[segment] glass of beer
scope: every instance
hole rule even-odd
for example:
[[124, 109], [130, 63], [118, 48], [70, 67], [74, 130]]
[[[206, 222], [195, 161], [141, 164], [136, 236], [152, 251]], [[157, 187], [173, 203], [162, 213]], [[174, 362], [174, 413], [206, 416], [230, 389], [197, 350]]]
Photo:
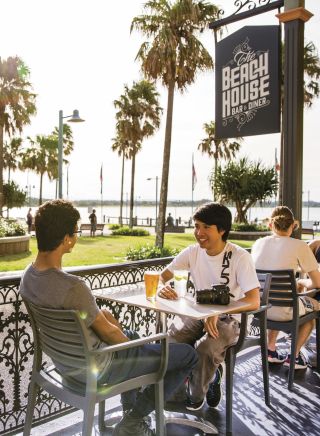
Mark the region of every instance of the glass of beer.
[[146, 271], [144, 275], [144, 279], [146, 292], [146, 298], [150, 301], [154, 302], [156, 298], [156, 294], [158, 286], [159, 281], [160, 273], [156, 271]]

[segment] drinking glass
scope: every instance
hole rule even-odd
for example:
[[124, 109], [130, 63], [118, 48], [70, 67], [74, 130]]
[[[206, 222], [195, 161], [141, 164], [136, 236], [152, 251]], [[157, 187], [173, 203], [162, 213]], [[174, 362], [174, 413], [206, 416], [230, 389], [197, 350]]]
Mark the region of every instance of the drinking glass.
[[145, 288], [146, 292], [146, 298], [150, 301], [154, 302], [156, 298], [156, 294], [158, 286], [159, 281], [160, 273], [156, 271], [146, 271], [144, 275]]
[[187, 291], [188, 270], [174, 270], [174, 289], [177, 294], [179, 298], [185, 296]]

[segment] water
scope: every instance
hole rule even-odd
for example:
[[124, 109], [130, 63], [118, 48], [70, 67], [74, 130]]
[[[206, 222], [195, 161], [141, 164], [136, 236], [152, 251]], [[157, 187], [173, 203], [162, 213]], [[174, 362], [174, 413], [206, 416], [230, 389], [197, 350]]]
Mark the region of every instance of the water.
[[[120, 212], [120, 206], [103, 206], [102, 211], [100, 206], [94, 206], [98, 220], [98, 222], [103, 222], [103, 217], [105, 217], [105, 222], [117, 223]], [[182, 207], [178, 206], [176, 207], [168, 206], [166, 213], [171, 213], [174, 219], [175, 220], [181, 218], [181, 223], [185, 225], [192, 216], [192, 212], [191, 207]], [[260, 221], [270, 217], [273, 207], [252, 207], [248, 214], [249, 221], [254, 221], [256, 218]], [[134, 208], [134, 215], [141, 219], [151, 218], [154, 219], [156, 214], [155, 206], [138, 206]], [[302, 221], [320, 221], [320, 207], [304, 207], [302, 213]], [[23, 207], [21, 208], [14, 208], [10, 210], [10, 217], [17, 218], [25, 221], [29, 207]], [[78, 207], [81, 217], [81, 221], [84, 223], [89, 223], [89, 215], [92, 211], [92, 207]], [[129, 207], [124, 206], [123, 211], [123, 218], [129, 218]], [[230, 207], [230, 209], [234, 218], [235, 212], [235, 208]], [[32, 214], [34, 215], [37, 208], [35, 206], [32, 210]]]

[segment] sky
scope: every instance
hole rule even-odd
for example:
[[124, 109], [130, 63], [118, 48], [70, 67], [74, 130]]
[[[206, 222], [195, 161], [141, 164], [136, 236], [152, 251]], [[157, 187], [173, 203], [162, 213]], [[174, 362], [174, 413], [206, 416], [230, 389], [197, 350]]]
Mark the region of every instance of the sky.
[[[144, 1], [138, 0], [12, 0], [1, 2], [1, 29], [0, 56], [4, 58], [17, 55], [23, 59], [31, 71], [30, 81], [37, 96], [37, 114], [33, 117], [30, 125], [24, 128], [22, 137], [50, 134], [58, 122], [58, 114], [61, 109], [64, 116], [70, 116], [75, 108], [86, 122], [73, 124], [74, 150], [70, 157], [69, 176], [69, 200], [100, 199], [100, 169], [103, 165], [103, 200], [120, 200], [121, 158], [110, 149], [115, 135], [115, 109], [113, 103], [123, 93], [125, 83], [130, 87], [134, 81], [143, 79], [135, 57], [144, 38], [137, 32], [130, 33], [130, 25], [133, 18], [143, 13]], [[197, 181], [193, 195], [195, 200], [212, 197], [208, 179], [214, 162], [197, 150], [198, 145], [205, 136], [203, 124], [215, 119], [214, 71], [198, 74], [195, 82], [183, 93], [175, 93], [168, 195], [168, 200], [192, 200], [191, 162], [193, 153]], [[158, 81], [157, 89], [160, 94], [160, 104], [164, 110], [160, 128], [153, 137], [145, 141], [136, 159], [135, 200], [155, 200], [155, 176], [161, 179], [167, 92]], [[320, 101], [316, 101], [312, 108], [304, 111], [304, 130], [303, 199], [320, 200], [319, 165], [319, 139]], [[275, 165], [275, 149], [280, 156], [280, 134], [245, 137], [239, 156], [247, 155], [254, 160], [260, 159], [267, 165]], [[305, 7], [315, 15], [305, 24], [305, 41], [313, 41], [318, 49], [320, 45], [320, 0], [305, 0]], [[226, 36], [246, 25], [276, 25], [278, 21], [274, 11], [228, 26]], [[31, 172], [16, 172], [13, 177], [22, 187], [31, 186], [31, 196], [38, 197], [40, 177]], [[214, 39], [211, 31], [205, 31], [200, 40], [214, 57]], [[55, 184], [44, 178], [43, 197], [55, 198]], [[214, 3], [224, 8], [226, 17], [235, 11], [234, 0], [226, 0]], [[130, 193], [130, 179], [131, 163], [126, 161], [124, 194]], [[66, 199], [66, 170], [64, 168], [63, 191]]]

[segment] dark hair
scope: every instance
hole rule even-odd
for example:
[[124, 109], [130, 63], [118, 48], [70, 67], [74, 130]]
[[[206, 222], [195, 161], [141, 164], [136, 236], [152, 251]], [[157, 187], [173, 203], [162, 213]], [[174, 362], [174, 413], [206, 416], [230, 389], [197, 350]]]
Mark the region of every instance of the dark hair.
[[218, 230], [219, 231], [223, 230], [225, 231], [222, 237], [222, 241], [226, 241], [229, 235], [231, 229], [232, 221], [232, 215], [230, 211], [227, 207], [219, 203], [211, 202], [200, 206], [195, 212], [193, 216], [194, 221], [196, 219], [208, 225], [216, 225]]
[[277, 206], [273, 211], [271, 215], [271, 221], [277, 231], [287, 231], [290, 226], [290, 225], [294, 224], [294, 216], [292, 211], [286, 206]]
[[69, 202], [61, 199], [57, 200], [48, 201], [41, 205], [36, 213], [35, 220], [35, 226], [37, 243], [39, 251], [53, 251], [60, 245], [66, 235], [73, 236], [77, 223], [80, 218], [78, 210]]

